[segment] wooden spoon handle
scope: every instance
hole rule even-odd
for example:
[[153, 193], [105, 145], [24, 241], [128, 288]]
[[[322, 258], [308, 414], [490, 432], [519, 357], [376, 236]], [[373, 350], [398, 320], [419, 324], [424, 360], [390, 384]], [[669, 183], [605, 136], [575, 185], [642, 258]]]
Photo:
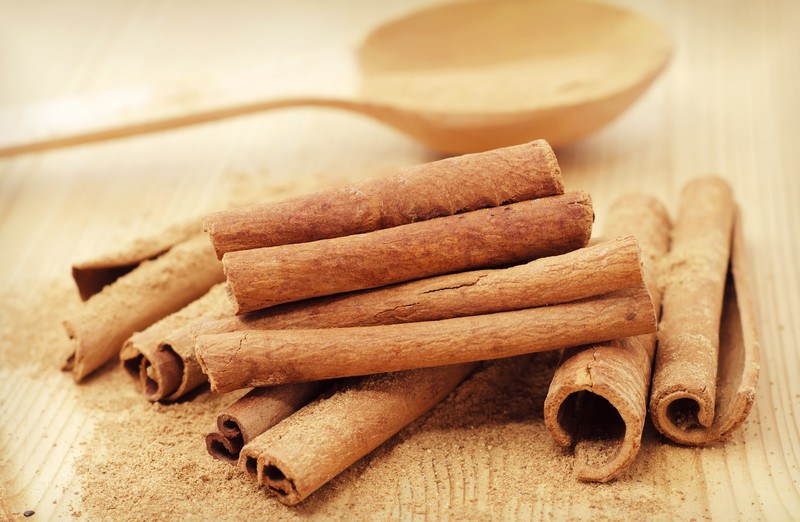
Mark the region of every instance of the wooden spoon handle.
[[347, 109], [356, 92], [358, 76], [354, 52], [348, 49], [336, 48], [291, 57], [285, 60], [255, 67], [228, 77], [206, 81], [193, 77], [191, 85], [145, 85], [69, 98], [55, 99], [24, 106], [0, 109], [0, 157], [103, 141], [173, 129], [284, 107], [307, 105], [331, 105]]

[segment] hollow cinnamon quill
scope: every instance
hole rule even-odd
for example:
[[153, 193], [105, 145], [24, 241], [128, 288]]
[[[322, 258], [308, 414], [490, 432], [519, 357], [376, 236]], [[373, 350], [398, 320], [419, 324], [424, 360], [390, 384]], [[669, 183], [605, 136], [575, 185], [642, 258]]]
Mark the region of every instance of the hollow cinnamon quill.
[[[544, 415], [545, 426], [559, 445], [566, 446], [575, 445], [575, 474], [579, 480], [605, 482], [616, 477], [632, 463], [639, 450], [647, 412], [647, 402], [656, 337], [654, 333], [565, 349], [545, 400]], [[612, 237], [623, 234], [636, 234], [641, 247], [645, 278], [656, 309], [660, 306], [660, 293], [657, 283], [657, 264], [668, 251], [670, 223], [665, 208], [656, 200], [642, 195], [630, 195], [619, 200], [610, 208], [605, 235]], [[597, 454], [596, 458], [588, 459], [587, 454]]]
[[[746, 418], [753, 400], [758, 373], [758, 348], [748, 284], [745, 275], [740, 227], [730, 188], [723, 180], [713, 177], [694, 179], [682, 191], [680, 210], [673, 234], [672, 247], [660, 276], [663, 289], [663, 306], [649, 412], [656, 428], [671, 440], [685, 444], [706, 444], [724, 438]], [[729, 264], [733, 274], [726, 296], [726, 284]]]
[[566, 194], [413, 223], [367, 233], [311, 242], [233, 252], [224, 255], [223, 263], [231, 294], [235, 301], [237, 314], [308, 298], [370, 288], [452, 272], [518, 263], [545, 256], [561, 254], [585, 246], [590, 236], [594, 216], [589, 195], [581, 192]]
[[227, 298], [224, 285], [220, 284], [213, 287], [209, 292], [180, 310], [162, 319], [140, 332], [133, 334], [124, 344], [119, 356], [123, 366], [147, 398], [152, 401], [165, 400], [175, 400], [207, 380], [200, 371], [194, 372], [184, 363], [190, 352], [193, 359], [193, 340], [188, 335], [188, 326], [195, 321], [217, 319], [233, 313], [232, 306]]
[[101, 290], [106, 286], [132, 270], [143, 261], [157, 257], [176, 245], [198, 234], [201, 229], [201, 218], [194, 218], [172, 225], [154, 234], [138, 238], [100, 256], [75, 263], [72, 268], [72, 274], [80, 295], [84, 301]]
[[214, 391], [223, 392], [248, 387], [272, 385], [396, 371], [505, 357], [655, 332], [655, 317], [651, 299], [645, 287], [641, 285], [600, 297], [553, 306], [441, 320], [391, 325], [307, 330], [255, 330], [199, 336], [196, 345], [197, 357]]
[[205, 219], [204, 226], [220, 259], [227, 252], [302, 242], [362, 233], [443, 216], [563, 193], [560, 171], [555, 155], [546, 140], [538, 140], [526, 144], [452, 158], [407, 168], [392, 176], [365, 181], [346, 187], [327, 190], [279, 202], [258, 205], [210, 214]]
[[506, 268], [469, 271], [423, 279], [369, 290], [319, 298], [277, 306], [249, 314], [194, 324], [192, 329], [195, 336], [247, 330], [360, 326], [426, 321], [528, 308], [562, 303], [608, 293], [643, 282], [638, 243], [634, 237], [628, 236], [607, 241], [560, 255], [541, 258], [527, 263]]
[[206, 437], [206, 444], [208, 453], [217, 459], [236, 464], [243, 446], [299, 409], [312, 400], [328, 385], [324, 382], [310, 382], [263, 388], [255, 388], [229, 406], [217, 416], [216, 431], [209, 433]]
[[203, 234], [179, 244], [155, 259], [143, 262], [135, 269], [91, 297], [77, 316], [63, 321], [74, 351], [68, 358], [64, 369], [72, 372], [75, 380], [79, 381], [117, 355], [123, 344], [134, 332], [142, 330], [163, 317], [178, 310], [207, 292], [211, 286], [225, 279], [221, 267]]
[[293, 505], [300, 502], [346, 468], [371, 451], [442, 400], [474, 370], [476, 363], [463, 364], [352, 379], [338, 388], [332, 395], [310, 404], [255, 439], [243, 448], [238, 467], [254, 476], [285, 504]]

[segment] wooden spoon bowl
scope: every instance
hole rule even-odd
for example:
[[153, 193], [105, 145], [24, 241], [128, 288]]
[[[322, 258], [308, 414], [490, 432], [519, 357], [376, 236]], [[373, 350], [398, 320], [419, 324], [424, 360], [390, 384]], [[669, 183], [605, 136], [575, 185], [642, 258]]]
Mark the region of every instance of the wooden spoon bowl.
[[[0, 128], [10, 132], [0, 135], [0, 156], [114, 139], [186, 126], [290, 106], [329, 106], [360, 112], [392, 126], [445, 154], [475, 152], [545, 138], [554, 146], [570, 143], [609, 123], [633, 103], [666, 66], [670, 51], [669, 40], [659, 27], [638, 15], [618, 8], [582, 0], [476, 0], [428, 8], [379, 27], [366, 38], [354, 54], [351, 49], [327, 49], [317, 55], [292, 57], [285, 63], [262, 66], [238, 76], [200, 82], [192, 89], [149, 86], [125, 100], [108, 102], [110, 96], [53, 102], [0, 116]], [[26, 128], [29, 135], [20, 135], [20, 128]]]

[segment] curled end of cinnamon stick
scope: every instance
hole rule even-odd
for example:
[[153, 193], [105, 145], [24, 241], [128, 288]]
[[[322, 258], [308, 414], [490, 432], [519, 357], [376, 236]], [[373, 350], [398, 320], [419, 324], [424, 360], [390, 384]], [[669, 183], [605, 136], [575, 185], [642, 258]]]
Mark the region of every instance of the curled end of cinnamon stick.
[[[647, 364], [647, 360], [619, 341], [567, 350], [549, 390], [544, 409], [545, 426], [559, 445], [573, 448], [575, 456], [574, 472], [578, 480], [590, 482], [607, 482], [616, 478], [633, 462], [639, 450], [646, 411], [643, 393], [647, 386], [639, 381], [649, 379], [649, 370], [645, 375], [639, 374], [640, 361]], [[603, 362], [629, 353], [632, 360], [620, 367]]]
[[178, 387], [181, 381], [183, 373], [183, 364], [180, 358], [171, 350], [159, 348], [154, 353], [150, 359], [144, 358], [141, 367], [142, 372], [141, 376], [143, 391], [147, 399], [153, 402], [163, 400], [172, 394]]
[[229, 438], [222, 434], [214, 432], [207, 434], [205, 440], [208, 453], [213, 457], [219, 460], [235, 465], [239, 458], [241, 449], [243, 445], [241, 439]]
[[259, 481], [258, 470], [258, 453], [248, 446], [246, 445], [241, 449], [237, 466], [239, 469], [247, 474], [254, 480]]
[[162, 400], [170, 396], [178, 387], [181, 381], [183, 372], [183, 365], [181, 359], [174, 352], [159, 348], [155, 350], [147, 350], [147, 352], [130, 339], [124, 346], [120, 355], [123, 367], [147, 399], [154, 402]]
[[276, 496], [280, 502], [286, 505], [292, 506], [301, 502], [306, 497], [298, 491], [289, 469], [285, 464], [272, 457], [268, 459], [262, 457], [257, 460], [257, 480]]

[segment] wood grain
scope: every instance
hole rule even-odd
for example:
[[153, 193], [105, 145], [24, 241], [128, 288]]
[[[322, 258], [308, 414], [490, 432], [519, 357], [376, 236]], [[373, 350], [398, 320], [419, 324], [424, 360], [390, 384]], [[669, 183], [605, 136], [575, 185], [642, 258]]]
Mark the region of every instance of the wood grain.
[[[662, 198], [674, 214], [680, 187], [691, 177], [715, 172], [729, 181], [742, 208], [748, 261], [752, 268], [762, 347], [762, 371], [754, 409], [745, 425], [727, 444], [697, 451], [673, 446], [647, 432], [640, 457], [625, 480], [568, 496], [557, 477], [535, 475], [516, 455], [557, 457], [535, 410], [537, 400], [489, 394], [467, 419], [448, 419], [448, 405], [482, 391], [480, 380], [435, 409], [429, 417], [402, 433], [298, 511], [303, 514], [365, 513], [355, 484], [376, 480], [385, 486], [373, 493], [385, 503], [382, 511], [369, 515], [410, 519], [493, 516], [520, 519], [648, 515], [653, 518], [790, 519], [800, 513], [800, 272], [800, 146], [800, 69], [798, 65], [800, 2], [710, 2], [618, 0], [666, 26], [676, 47], [668, 71], [632, 110], [607, 129], [574, 146], [557, 151], [568, 190], [589, 190], [597, 210], [597, 226], [602, 230], [605, 208], [624, 191], [642, 190]], [[0, 160], [0, 288], [9, 300], [19, 288], [68, 283], [70, 261], [87, 257], [116, 241], [216, 207], [222, 186], [240, 187], [248, 182], [318, 186], [437, 158], [429, 151], [393, 131], [360, 117], [325, 110], [297, 109], [116, 142]], [[149, 81], [193, 81], [277, 57], [291, 50], [353, 42], [372, 25], [428, 2], [396, 3], [353, 1], [351, 7], [309, 0], [272, 5], [246, 1], [193, 5], [190, 18], [185, 3], [131, 2], [1, 2], [0, 32], [8, 43], [2, 58], [5, 74], [0, 91], [0, 109], [53, 98], [127, 87]], [[74, 512], [96, 519], [81, 507], [81, 483], [72, 464], [85, 452], [96, 422], [78, 400], [92, 388], [75, 388], [58, 372], [34, 372], [28, 364], [0, 364], [0, 418], [14, 420], [0, 424], [0, 513], [34, 509], [39, 520], [67, 518]], [[12, 331], [29, 322], [22, 310], [0, 317], [0, 360], [5, 360]], [[425, 456], [434, 443], [464, 448], [452, 462]], [[535, 362], [527, 361], [522, 370], [500, 366], [488, 370], [516, 380]], [[291, 516], [290, 512], [264, 500], [262, 515]], [[626, 499], [625, 508], [605, 503], [613, 495]], [[512, 441], [529, 433], [529, 443], [519, 448]], [[400, 469], [395, 482], [386, 482], [387, 471]], [[523, 494], [516, 494], [519, 483], [530, 484]], [[430, 429], [433, 421], [449, 430]], [[95, 458], [108, 456], [101, 446]], [[184, 38], [173, 38], [177, 26]]]

